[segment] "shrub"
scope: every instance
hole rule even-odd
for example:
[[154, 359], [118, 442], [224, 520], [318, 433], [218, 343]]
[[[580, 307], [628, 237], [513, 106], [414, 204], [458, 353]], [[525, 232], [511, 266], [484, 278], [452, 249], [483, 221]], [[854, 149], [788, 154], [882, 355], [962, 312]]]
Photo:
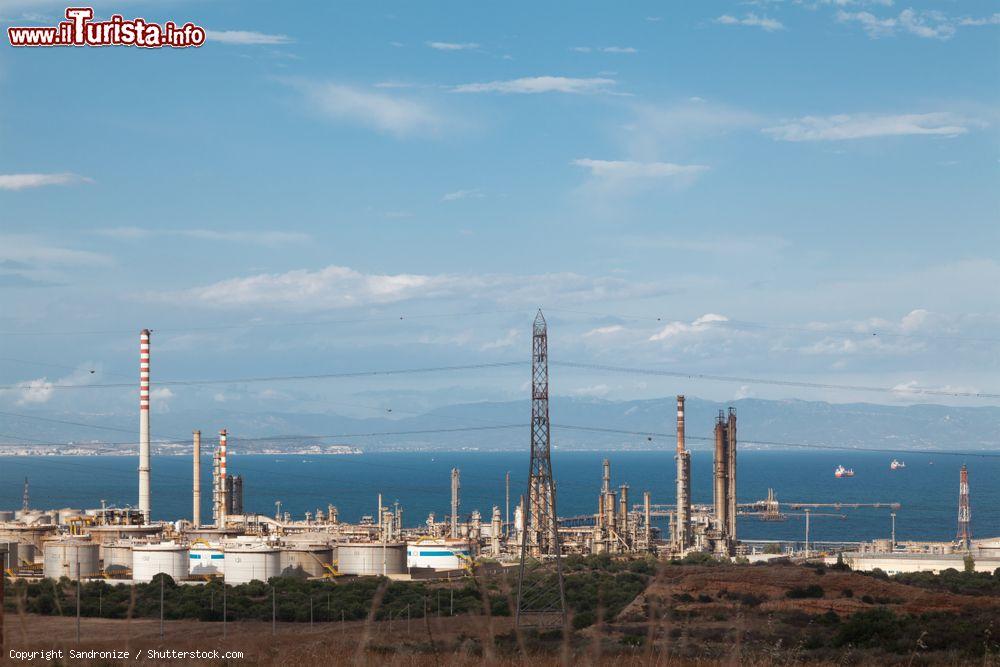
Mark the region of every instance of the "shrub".
[[814, 584], [804, 587], [795, 587], [787, 591], [786, 592], [786, 597], [793, 599], [808, 598], [823, 598], [825, 591], [821, 586]]

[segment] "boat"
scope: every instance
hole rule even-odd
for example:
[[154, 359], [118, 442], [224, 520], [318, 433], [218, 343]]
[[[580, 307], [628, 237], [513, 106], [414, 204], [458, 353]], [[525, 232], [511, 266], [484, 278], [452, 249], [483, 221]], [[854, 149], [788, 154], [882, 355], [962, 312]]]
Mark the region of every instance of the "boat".
[[846, 477], [853, 477], [854, 473], [853, 469], [846, 468], [842, 465], [838, 465], [834, 472], [835, 477], [839, 478]]
[[902, 469], [906, 467], [905, 462], [900, 461], [896, 459], [893, 459], [890, 464], [890, 469], [893, 470]]

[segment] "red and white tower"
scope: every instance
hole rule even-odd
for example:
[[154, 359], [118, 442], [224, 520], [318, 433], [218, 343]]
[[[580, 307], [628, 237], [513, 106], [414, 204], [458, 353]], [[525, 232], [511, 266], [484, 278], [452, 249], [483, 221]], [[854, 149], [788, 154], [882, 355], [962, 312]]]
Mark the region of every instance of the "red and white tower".
[[971, 513], [969, 497], [969, 487], [967, 466], [963, 464], [960, 473], [960, 489], [958, 513], [958, 524], [957, 539], [962, 547], [967, 550], [971, 547]]
[[143, 329], [140, 334], [140, 388], [139, 405], [140, 409], [139, 438], [139, 508], [143, 515], [145, 523], [149, 523], [151, 518], [150, 479], [150, 428], [149, 417], [150, 395], [150, 333], [149, 329]]

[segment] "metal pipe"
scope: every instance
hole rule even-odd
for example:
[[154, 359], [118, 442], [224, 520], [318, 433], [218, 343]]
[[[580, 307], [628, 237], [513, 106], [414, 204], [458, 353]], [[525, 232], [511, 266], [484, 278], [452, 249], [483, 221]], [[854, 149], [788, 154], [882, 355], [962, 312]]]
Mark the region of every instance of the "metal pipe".
[[727, 431], [727, 467], [726, 471], [727, 481], [727, 519], [726, 524], [730, 550], [735, 549], [737, 538], [737, 483], [736, 466], [737, 444], [737, 421], [735, 409], [730, 407], [728, 412]]
[[689, 546], [690, 524], [690, 461], [689, 454], [685, 448], [685, 399], [684, 395], [677, 395], [677, 420], [676, 489], [676, 519], [674, 523], [674, 542], [678, 550], [683, 551]]
[[454, 539], [459, 537], [458, 524], [460, 479], [459, 477], [460, 473], [458, 468], [451, 469], [451, 506], [450, 529], [450, 537]]
[[224, 529], [226, 524], [226, 518], [228, 511], [227, 467], [227, 429], [222, 429], [219, 433], [219, 477], [217, 481], [219, 492], [218, 528]]
[[[714, 476], [714, 507], [716, 526], [720, 539], [724, 541], [728, 532], [726, 524], [728, 505], [726, 496], [727, 488], [727, 477], [726, 468], [727, 464], [726, 437], [723, 412], [719, 412], [715, 427]], [[723, 550], [717, 547], [717, 551]]]

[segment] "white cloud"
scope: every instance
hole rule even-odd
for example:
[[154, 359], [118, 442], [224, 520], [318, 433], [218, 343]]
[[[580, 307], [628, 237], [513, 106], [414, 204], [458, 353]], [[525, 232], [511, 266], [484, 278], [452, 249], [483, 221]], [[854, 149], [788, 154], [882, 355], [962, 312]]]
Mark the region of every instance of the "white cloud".
[[25, 235], [0, 235], [0, 260], [7, 260], [35, 265], [50, 266], [101, 266], [110, 264], [112, 260], [108, 256], [93, 252], [66, 248], [49, 245], [34, 237]]
[[683, 335], [694, 334], [710, 329], [716, 323], [729, 321], [728, 317], [712, 313], [708, 313], [699, 317], [689, 324], [684, 322], [677, 321], [671, 322], [666, 325], [658, 332], [652, 335], [648, 340], [652, 342], [661, 341], [668, 341]]
[[477, 49], [480, 45], [478, 43], [470, 42], [459, 43], [451, 42], [432, 41], [425, 43], [432, 49], [444, 51], [457, 51]]
[[637, 54], [639, 50], [633, 47], [611, 46], [600, 47], [578, 46], [571, 49], [576, 52], [585, 53], [589, 53], [593, 51], [611, 54]]
[[400, 136], [423, 134], [437, 134], [446, 123], [444, 117], [426, 104], [410, 98], [352, 87], [335, 83], [298, 80], [286, 81], [300, 92], [315, 111], [331, 119], [369, 127], [378, 131]]
[[48, 403], [55, 393], [55, 386], [81, 386], [91, 383], [101, 375], [94, 371], [96, 365], [88, 362], [77, 368], [67, 376], [51, 381], [46, 377], [40, 378], [18, 383], [13, 389], [0, 390], [0, 395], [11, 394], [15, 396], [17, 405], [43, 404]]
[[615, 80], [607, 78], [578, 78], [555, 76], [538, 76], [508, 80], [479, 83], [472, 83], [459, 85], [452, 88], [452, 92], [465, 93], [488, 93], [492, 92], [507, 94], [536, 94], [553, 92], [575, 94], [589, 94], [607, 92], [609, 88], [615, 84]]
[[777, 140], [788, 141], [837, 141], [889, 136], [930, 135], [953, 137], [968, 132], [968, 126], [974, 123], [951, 113], [940, 112], [920, 114], [846, 114], [822, 117], [808, 116], [764, 129], [764, 133]]
[[570, 391], [570, 394], [577, 396], [595, 398], [599, 398], [607, 396], [610, 391], [610, 387], [605, 383], [588, 386], [580, 387]]
[[681, 165], [672, 163], [599, 160], [587, 158], [575, 159], [572, 164], [588, 169], [592, 176], [599, 178], [624, 179], [648, 179], [665, 178], [683, 175], [693, 175], [706, 171], [709, 167], [702, 165]]
[[900, 32], [924, 38], [944, 40], [950, 39], [957, 31], [956, 25], [983, 25], [992, 21], [993, 17], [982, 19], [960, 19], [956, 20], [937, 10], [916, 11], [908, 8], [900, 12], [897, 16], [881, 18], [867, 11], [856, 12], [838, 11], [837, 20], [843, 23], [858, 23], [872, 39], [894, 35]]
[[23, 174], [0, 174], [0, 190], [9, 190], [14, 191], [52, 185], [66, 185], [92, 182], [91, 179], [71, 173], [53, 173], [49, 174], [33, 173]]
[[610, 326], [598, 327], [590, 330], [584, 333], [582, 337], [608, 336], [624, 331], [624, 327], [620, 325], [608, 325]]
[[996, 25], [1000, 25], [1000, 13], [995, 13], [987, 17], [978, 18], [970, 17], [964, 17], [958, 21], [958, 24], [962, 26], [975, 26]]
[[134, 227], [117, 227], [94, 230], [97, 234], [111, 238], [124, 239], [144, 239], [156, 236], [176, 236], [211, 241], [254, 244], [268, 246], [292, 243], [308, 242], [311, 238], [308, 234], [297, 232], [275, 231], [222, 231], [207, 229], [153, 229]]
[[759, 16], [753, 13], [748, 13], [742, 19], [728, 14], [720, 16], [714, 22], [725, 25], [740, 25], [745, 26], [758, 27], [768, 32], [771, 32], [784, 29], [784, 25], [780, 21], [764, 16]]
[[515, 329], [511, 328], [505, 334], [505, 335], [493, 341], [483, 344], [480, 348], [482, 351], [507, 348], [512, 346], [519, 341], [521, 333], [520, 329]]
[[281, 34], [268, 34], [252, 31], [230, 30], [217, 31], [213, 30], [207, 30], [207, 37], [209, 41], [233, 45], [279, 45], [291, 43], [293, 40], [288, 36]]
[[53, 383], [46, 380], [46, 378], [42, 378], [17, 384], [17, 390], [21, 393], [16, 402], [17, 405], [38, 404], [49, 402], [54, 392]]
[[182, 291], [143, 295], [143, 298], [213, 307], [271, 307], [288, 310], [303, 311], [372, 306], [416, 300], [451, 299], [489, 300], [505, 304], [542, 303], [549, 301], [583, 302], [606, 299], [637, 298], [666, 293], [662, 285], [650, 283], [631, 283], [619, 277], [589, 277], [571, 273], [553, 273], [529, 276], [506, 274], [367, 274], [344, 266], [329, 266], [318, 270], [301, 269], [278, 274], [262, 274], [226, 280]]
[[476, 188], [472, 189], [459, 190], [442, 195], [442, 201], [445, 202], [455, 201], [463, 199], [474, 198], [481, 198], [485, 196], [480, 189]]

